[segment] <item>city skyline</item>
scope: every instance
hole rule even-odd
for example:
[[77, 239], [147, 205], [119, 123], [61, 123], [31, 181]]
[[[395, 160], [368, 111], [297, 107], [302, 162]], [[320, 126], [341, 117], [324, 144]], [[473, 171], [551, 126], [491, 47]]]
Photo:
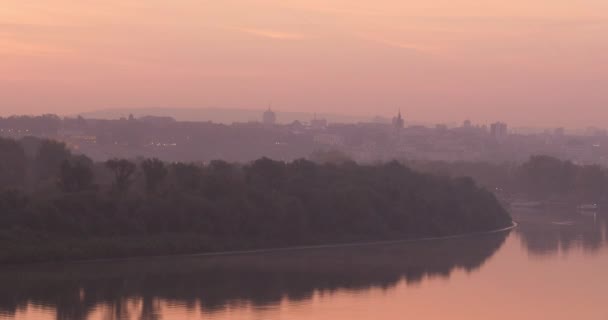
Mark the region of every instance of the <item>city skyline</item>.
[[[400, 117], [404, 127], [425, 127], [429, 128], [440, 127], [452, 128], [467, 127], [472, 127], [490, 131], [492, 124], [508, 124], [500, 119], [492, 119], [484, 121], [477, 121], [470, 117], [459, 119], [453, 119], [442, 122], [428, 122], [418, 121], [401, 112], [399, 107], [393, 114], [376, 114], [360, 115], [303, 111], [292, 111], [276, 108], [267, 108], [248, 109], [216, 108], [110, 108], [67, 114], [48, 112], [33, 114], [24, 113], [0, 115], [0, 119], [37, 117], [48, 115], [68, 120], [82, 117], [89, 120], [117, 120], [134, 118], [170, 118], [176, 121], [199, 122], [206, 122], [220, 124], [265, 123], [264, 117], [267, 111], [272, 111], [275, 117], [273, 123], [287, 125], [296, 122], [307, 124], [317, 121], [334, 124], [373, 124], [394, 125], [394, 120]], [[556, 131], [567, 131], [573, 134], [593, 135], [599, 132], [604, 132], [608, 130], [605, 126], [582, 125], [577, 127], [571, 127], [555, 125], [524, 125], [517, 123], [510, 123], [509, 131], [515, 133], [544, 133]]]

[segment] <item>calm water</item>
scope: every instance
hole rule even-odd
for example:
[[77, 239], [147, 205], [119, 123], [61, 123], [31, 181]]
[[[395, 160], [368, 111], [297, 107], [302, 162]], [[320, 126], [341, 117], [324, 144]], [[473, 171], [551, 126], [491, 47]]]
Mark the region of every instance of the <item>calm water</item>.
[[132, 261], [38, 266], [0, 269], [0, 319], [296, 319], [575, 319], [608, 319], [608, 217], [551, 212], [519, 212], [514, 215], [521, 225], [514, 231], [447, 240], [341, 248], [333, 248], [232, 256], [140, 259]]

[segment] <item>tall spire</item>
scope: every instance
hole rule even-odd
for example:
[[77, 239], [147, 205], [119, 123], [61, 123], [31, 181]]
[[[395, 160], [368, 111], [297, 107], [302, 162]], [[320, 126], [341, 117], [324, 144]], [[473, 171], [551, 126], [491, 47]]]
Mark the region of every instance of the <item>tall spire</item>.
[[398, 115], [395, 117], [394, 117], [392, 122], [394, 127], [398, 129], [400, 129], [404, 127], [404, 121], [402, 117], [401, 110], [399, 107], [398, 111]]
[[272, 125], [276, 123], [276, 115], [271, 109], [272, 105], [270, 102], [268, 105], [268, 109], [263, 113], [263, 117], [262, 120], [264, 124]]

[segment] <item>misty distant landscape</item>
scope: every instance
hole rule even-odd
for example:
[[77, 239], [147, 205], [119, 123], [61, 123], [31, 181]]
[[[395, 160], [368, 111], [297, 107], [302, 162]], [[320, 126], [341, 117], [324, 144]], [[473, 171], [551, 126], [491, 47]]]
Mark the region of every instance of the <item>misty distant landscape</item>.
[[608, 165], [608, 136], [605, 130], [591, 128], [584, 134], [574, 134], [561, 127], [534, 133], [517, 133], [510, 130], [508, 124], [500, 121], [488, 124], [475, 124], [468, 120], [454, 126], [442, 124], [427, 126], [410, 123], [406, 115], [398, 111], [390, 122], [381, 119], [353, 122], [335, 122], [314, 114], [287, 123], [282, 121], [283, 113], [269, 109], [257, 114], [257, 119], [245, 122], [232, 122], [228, 124], [209, 120], [199, 121], [193, 116], [188, 121], [178, 120], [170, 115], [158, 116], [129, 114], [115, 118], [60, 117], [56, 115], [0, 117], [0, 136], [17, 139], [29, 136], [57, 140], [63, 142], [76, 153], [85, 154], [94, 160], [103, 161], [114, 158], [135, 158], [139, 157], [156, 158], [166, 161], [208, 161], [220, 159], [232, 162], [248, 162], [263, 157], [286, 161], [314, 157], [319, 153], [337, 153], [359, 163], [387, 162], [392, 160], [407, 161], [483, 162], [494, 163], [521, 163], [536, 155], [545, 155], [583, 165]]
[[[457, 246], [459, 242], [440, 239], [465, 236], [467, 248], [455, 248], [449, 257], [483, 262], [492, 252], [475, 251], [475, 239], [490, 234], [498, 239], [521, 221], [515, 233], [529, 253], [542, 256], [571, 251], [580, 237], [584, 249], [597, 253], [608, 241], [602, 208], [608, 207], [608, 173], [604, 143], [607, 138], [601, 129], [582, 134], [568, 134], [565, 129], [525, 134], [510, 132], [507, 124], [476, 125], [467, 120], [456, 126], [439, 125], [432, 127], [407, 123], [400, 111], [391, 121], [331, 122], [317, 114], [307, 120], [279, 123], [282, 114], [267, 108], [255, 120], [225, 124], [212, 121], [180, 121], [169, 115], [132, 115], [111, 119], [43, 115], [0, 117], [0, 263], [7, 265], [7, 275], [15, 273], [14, 265], [28, 265], [26, 273], [38, 280], [27, 285], [37, 287], [39, 283], [58, 286], [48, 275], [37, 273], [35, 263], [196, 254], [231, 255], [265, 253], [302, 248], [306, 250], [379, 243], [437, 239]], [[306, 278], [317, 268], [305, 265], [300, 269], [269, 269], [236, 257], [236, 263], [219, 259], [213, 267], [194, 258], [185, 269], [173, 270], [165, 265], [136, 281], [149, 281], [159, 286], [142, 288], [142, 282], [122, 293], [101, 288], [100, 282], [134, 280], [130, 266], [120, 264], [106, 275], [91, 282], [88, 270], [74, 270], [87, 278], [73, 278], [89, 294], [103, 294], [105, 298], [69, 308], [62, 307], [51, 298], [27, 290], [20, 293], [58, 305], [55, 311], [89, 319], [95, 309], [113, 305], [119, 318], [150, 317], [161, 310], [150, 305], [154, 299], [163, 299], [167, 281], [158, 279], [170, 274], [175, 284], [190, 292], [204, 284], [213, 285], [207, 277], [218, 270], [243, 281], [262, 276], [271, 282], [289, 282], [293, 271]], [[426, 266], [399, 265], [389, 279], [343, 279], [333, 273], [311, 281], [342, 281], [329, 287], [319, 284], [301, 292], [310, 300], [310, 290], [372, 289], [379, 280], [383, 286], [395, 286], [401, 277], [417, 281], [427, 273]], [[236, 293], [231, 291], [210, 306], [211, 295], [198, 301], [204, 313], [222, 311]], [[332, 270], [346, 259], [360, 259], [368, 255], [355, 250], [336, 260], [313, 256], [308, 257]], [[132, 310], [122, 301], [143, 294], [153, 294], [155, 298], [144, 299], [141, 311]], [[10, 304], [0, 299], [0, 305], [8, 315], [16, 315], [18, 307], [29, 309], [28, 299]], [[412, 243], [408, 254], [424, 265], [429, 256], [420, 252], [422, 244]], [[458, 266], [447, 260], [435, 272], [448, 275]], [[396, 262], [383, 257], [375, 268], [391, 267]], [[246, 300], [255, 301], [256, 282], [252, 282]], [[60, 286], [61, 293], [68, 296], [74, 289]], [[174, 297], [183, 299], [194, 294], [183, 291]], [[478, 269], [479, 265], [462, 260], [467, 268]], [[361, 264], [354, 275], [370, 272]], [[497, 251], [504, 239], [487, 249]], [[276, 304], [275, 297], [257, 304]], [[289, 286], [271, 294], [294, 291]], [[429, 250], [439, 250], [440, 246], [429, 242]]]
[[[599, 151], [583, 161], [580, 153], [573, 162], [542, 154], [544, 150], [566, 150], [559, 144], [577, 140], [580, 146], [600, 140], [602, 136], [568, 136], [561, 132], [541, 136], [549, 140], [529, 144], [531, 156], [524, 160], [524, 154], [510, 155], [506, 152], [523, 139], [539, 139], [534, 136], [511, 135], [503, 123], [493, 124], [490, 129], [466, 123], [458, 128], [406, 126], [400, 113], [390, 124], [329, 124], [326, 120], [315, 118], [309, 123], [276, 124], [276, 113], [269, 109], [262, 114], [261, 121], [227, 125], [210, 122], [179, 122], [170, 117], [146, 116], [107, 120], [59, 117], [52, 115], [36, 117], [19, 116], [0, 119], [2, 165], [0, 175], [3, 215], [1, 232], [4, 244], [0, 261], [18, 262], [206, 252], [323, 244], [406, 239], [455, 235], [494, 230], [511, 226], [511, 219], [505, 209], [522, 201], [573, 208], [585, 204], [608, 205], [608, 170], [598, 164], [602, 157], [598, 146], [590, 145]], [[466, 151], [450, 148], [436, 152], [444, 158], [423, 158], [424, 148], [416, 148], [416, 143], [438, 136], [470, 148]], [[373, 154], [373, 148], [385, 148], [384, 157], [361, 159], [359, 142]], [[329, 144], [317, 137], [334, 134], [341, 143]], [[478, 157], [464, 158], [476, 148]], [[412, 136], [411, 131], [431, 136]], [[412, 144], [412, 149], [394, 149]]]
[[[178, 121], [210, 122], [229, 125], [235, 123], [260, 122], [260, 116], [266, 108], [258, 109], [221, 108], [217, 107], [215, 108], [112, 108], [80, 113], [70, 117], [75, 117], [80, 116], [84, 118], [94, 119], [113, 120], [123, 118], [127, 118], [130, 114], [137, 118], [144, 117], [170, 117]], [[326, 108], [320, 108], [320, 110], [311, 112], [281, 111], [278, 119], [278, 123], [287, 124], [298, 121], [314, 119], [316, 117], [332, 122], [345, 123], [351, 123], [375, 121], [389, 123], [391, 119], [375, 116], [356, 116], [345, 114], [327, 113], [322, 110]], [[272, 104], [267, 106], [272, 109]]]
[[606, 293], [608, 286], [608, 110], [608, 1], [493, 0], [397, 1], [296, 0], [144, 1], [4, 0], [0, 6], [0, 320], [449, 320], [607, 320]]

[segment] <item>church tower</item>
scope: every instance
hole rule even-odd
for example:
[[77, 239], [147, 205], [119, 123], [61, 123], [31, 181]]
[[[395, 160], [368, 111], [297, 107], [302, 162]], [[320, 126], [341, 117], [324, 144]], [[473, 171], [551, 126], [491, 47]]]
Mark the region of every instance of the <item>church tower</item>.
[[399, 109], [398, 115], [392, 119], [392, 124], [395, 129], [400, 129], [404, 128], [404, 121], [400, 110]]
[[267, 110], [263, 113], [263, 123], [266, 125], [272, 125], [276, 124], [276, 114], [271, 110], [270, 105]]

